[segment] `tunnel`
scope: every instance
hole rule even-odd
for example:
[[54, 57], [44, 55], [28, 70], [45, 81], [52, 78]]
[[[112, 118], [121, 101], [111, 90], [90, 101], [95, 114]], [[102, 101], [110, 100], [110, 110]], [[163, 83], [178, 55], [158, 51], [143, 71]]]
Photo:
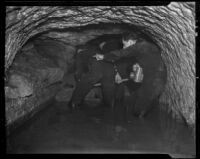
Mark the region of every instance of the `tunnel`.
[[[127, 31], [136, 32], [140, 32], [154, 43], [160, 48], [162, 59], [167, 69], [167, 76], [165, 88], [159, 99], [159, 108], [172, 118], [181, 123], [185, 123], [195, 139], [196, 124], [195, 107], [195, 72], [195, 40], [196, 34], [195, 29], [195, 2], [172, 2], [165, 6], [65, 6], [6, 6], [6, 13], [5, 53], [5, 76], [4, 76], [6, 131], [7, 131], [8, 145], [12, 147], [12, 141], [8, 138], [16, 133], [14, 132], [36, 118], [40, 118], [50, 104], [57, 103], [55, 107], [63, 107], [61, 111], [65, 112], [67, 108], [67, 103], [70, 99], [72, 89], [70, 86], [75, 86], [75, 81], [73, 77], [74, 70], [73, 66], [75, 58], [76, 47], [85, 44], [90, 41], [103, 37], [105, 35], [120, 35]], [[90, 92], [88, 99], [92, 98], [94, 93]], [[176, 145], [175, 147], [180, 150], [181, 148]], [[27, 153], [24, 149], [22, 152]], [[82, 118], [77, 116], [76, 118]]]

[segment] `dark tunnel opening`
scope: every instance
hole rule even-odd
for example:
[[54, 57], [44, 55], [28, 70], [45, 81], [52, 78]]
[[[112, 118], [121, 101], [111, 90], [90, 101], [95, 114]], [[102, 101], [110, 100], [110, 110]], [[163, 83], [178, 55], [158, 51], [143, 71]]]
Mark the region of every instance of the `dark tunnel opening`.
[[[68, 107], [69, 101], [76, 86], [76, 82], [74, 78], [76, 58], [77, 47], [81, 45], [98, 45], [108, 39], [121, 39], [123, 34], [128, 31], [135, 32], [141, 32], [141, 37], [154, 44], [161, 49], [149, 35], [144, 33], [142, 29], [124, 24], [107, 24], [103, 23], [99, 24], [88, 25], [84, 27], [76, 27], [64, 29], [54, 29], [43, 32], [29, 39], [24, 45], [21, 50], [17, 53], [13, 62], [7, 73], [7, 79], [6, 88], [7, 86], [6, 103], [18, 102], [19, 107], [10, 113], [11, 118], [18, 118], [17, 121], [12, 123], [9, 129], [9, 153], [48, 153], [51, 151], [57, 153], [77, 152], [79, 153], [91, 151], [97, 152], [102, 152], [107, 151], [112, 152], [129, 152], [133, 151], [141, 153], [154, 151], [163, 153], [167, 152], [169, 153], [189, 155], [193, 154], [194, 149], [189, 138], [185, 125], [175, 122], [171, 112], [166, 112], [159, 109], [159, 102], [157, 98], [152, 104], [156, 106], [150, 112], [146, 119], [141, 119], [131, 116], [132, 121], [127, 125], [129, 132], [119, 140], [117, 144], [110, 141], [109, 136], [111, 132], [104, 132], [105, 127], [109, 125], [109, 111], [102, 114], [102, 100], [103, 102], [102, 88], [98, 86], [92, 89], [87, 95], [83, 104], [83, 109], [73, 114]], [[29, 112], [33, 107], [45, 98], [48, 93], [48, 97], [44, 104], [40, 104], [33, 112]], [[182, 138], [188, 138], [187, 144], [180, 146]], [[28, 135], [33, 136], [35, 143], [32, 138], [33, 145], [30, 143]], [[173, 136], [172, 141], [167, 140], [168, 136]], [[23, 109], [18, 112], [23, 105], [29, 106]], [[162, 135], [153, 136], [154, 133], [162, 133]], [[131, 93], [126, 89], [125, 94], [127, 95]], [[126, 103], [132, 102], [128, 97]], [[105, 115], [107, 117], [105, 121], [102, 119]], [[149, 145], [144, 141], [149, 139]], [[183, 131], [185, 131], [182, 136], [179, 133]], [[16, 130], [17, 125], [22, 125]], [[41, 136], [44, 138], [39, 142]], [[21, 114], [19, 118], [16, 114]], [[172, 145], [173, 141], [178, 141]], [[96, 141], [100, 143], [95, 145]], [[26, 117], [23, 116], [28, 112]], [[117, 29], [113, 29], [114, 25]], [[147, 131], [149, 134], [143, 133]], [[167, 76], [164, 80], [167, 81]], [[142, 144], [146, 145], [143, 148]], [[67, 32], [69, 34], [63, 35]], [[162, 149], [161, 147], [167, 145]], [[188, 149], [188, 145], [191, 147]]]

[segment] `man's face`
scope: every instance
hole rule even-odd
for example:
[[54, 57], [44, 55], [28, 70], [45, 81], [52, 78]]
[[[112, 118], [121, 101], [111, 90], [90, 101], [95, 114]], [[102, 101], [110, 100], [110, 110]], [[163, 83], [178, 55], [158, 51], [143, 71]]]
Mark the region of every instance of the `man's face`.
[[124, 49], [130, 46], [135, 44], [136, 42], [136, 40], [128, 39], [130, 40], [122, 40], [123, 45], [123, 49]]

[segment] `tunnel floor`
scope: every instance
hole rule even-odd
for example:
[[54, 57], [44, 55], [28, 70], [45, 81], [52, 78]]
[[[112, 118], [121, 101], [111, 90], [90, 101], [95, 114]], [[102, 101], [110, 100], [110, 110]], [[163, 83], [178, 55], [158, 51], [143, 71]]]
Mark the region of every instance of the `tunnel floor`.
[[169, 114], [166, 113], [155, 107], [144, 120], [133, 117], [129, 120], [132, 121], [124, 126], [129, 130], [123, 135], [117, 141], [113, 140], [110, 128], [109, 111], [106, 110], [103, 117], [102, 112], [103, 108], [100, 106], [95, 108], [94, 104], [84, 104], [82, 110], [74, 113], [70, 113], [67, 106], [67, 103], [63, 102], [54, 102], [38, 114], [32, 119], [16, 130], [8, 138], [7, 153], [146, 153], [183, 155], [186, 157], [194, 157], [196, 153], [195, 146], [195, 142], [188, 128], [183, 124], [172, 119]]

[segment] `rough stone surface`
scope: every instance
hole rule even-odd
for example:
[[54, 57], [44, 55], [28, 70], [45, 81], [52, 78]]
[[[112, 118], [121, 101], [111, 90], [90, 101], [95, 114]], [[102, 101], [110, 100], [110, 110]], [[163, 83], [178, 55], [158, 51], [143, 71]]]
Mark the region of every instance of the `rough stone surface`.
[[[162, 57], [164, 62], [167, 66], [167, 70], [168, 76], [166, 88], [160, 100], [163, 103], [176, 114], [182, 114], [188, 123], [192, 126], [195, 122], [195, 34], [195, 2], [173, 2], [166, 6], [106, 6], [90, 7], [86, 6], [82, 7], [77, 6], [71, 7], [53, 7], [41, 6], [29, 7], [25, 6], [11, 7], [12, 6], [6, 8], [6, 35], [5, 39], [6, 43], [5, 50], [5, 67], [6, 71], [10, 67], [15, 56], [22, 46], [26, 43], [28, 39], [39, 33], [47, 31], [51, 31], [53, 32], [45, 35], [54, 38], [62, 39], [62, 40], [73, 46], [82, 43], [89, 37], [93, 38], [103, 33], [98, 30], [105, 30], [100, 28], [96, 29], [96, 33], [88, 31], [84, 32], [79, 28], [92, 24], [107, 23], [112, 23], [116, 24], [123, 23], [140, 28], [142, 32], [152, 37], [153, 41], [155, 41], [162, 50]], [[75, 30], [71, 29], [71, 27], [80, 27]], [[60, 33], [61, 29], [66, 34]]]
[[41, 38], [39, 39], [38, 37], [38, 39], [34, 41], [34, 45], [37, 51], [41, 56], [45, 58], [49, 58], [53, 60], [54, 64], [63, 70], [63, 71], [68, 72], [69, 67], [67, 67], [73, 63], [73, 59], [75, 51], [75, 49], [73, 46], [67, 45], [62, 42], [60, 42], [57, 40], [53, 40]]
[[27, 79], [22, 76], [16, 74], [12, 74], [10, 78], [9, 83], [10, 87], [5, 87], [5, 93], [6, 97], [10, 98], [14, 98], [30, 96], [33, 92], [33, 89], [32, 85]]
[[68, 102], [71, 98], [73, 92], [76, 85], [76, 83], [74, 78], [74, 74], [72, 72], [71, 74], [67, 73], [66, 73], [63, 78], [62, 88], [60, 90], [56, 95], [55, 97], [56, 101], [61, 102]]
[[6, 126], [24, 117], [25, 115], [37, 110], [40, 105], [48, 100], [54, 96], [58, 90], [59, 86], [60, 86], [64, 76], [64, 70], [58, 66], [54, 64], [52, 59], [48, 57], [43, 57], [38, 54], [35, 48], [33, 47], [28, 47], [18, 54], [15, 59], [12, 66], [9, 70], [7, 74], [8, 74], [8, 81], [5, 88], [6, 108]]
[[[36, 112], [39, 110], [40, 110], [40, 105], [44, 103], [54, 97], [56, 93], [60, 88], [60, 87], [56, 85], [53, 85], [47, 88], [38, 88], [36, 92], [30, 97], [21, 97], [23, 98], [8, 99], [7, 97], [6, 101], [5, 105], [6, 105], [5, 109], [6, 121], [6, 126], [8, 126], [7, 129], [13, 123], [19, 121], [19, 120], [23, 121], [24, 118], [28, 119], [30, 117]], [[28, 118], [26, 115], [28, 114], [29, 116]], [[8, 133], [10, 133], [9, 131]]]

